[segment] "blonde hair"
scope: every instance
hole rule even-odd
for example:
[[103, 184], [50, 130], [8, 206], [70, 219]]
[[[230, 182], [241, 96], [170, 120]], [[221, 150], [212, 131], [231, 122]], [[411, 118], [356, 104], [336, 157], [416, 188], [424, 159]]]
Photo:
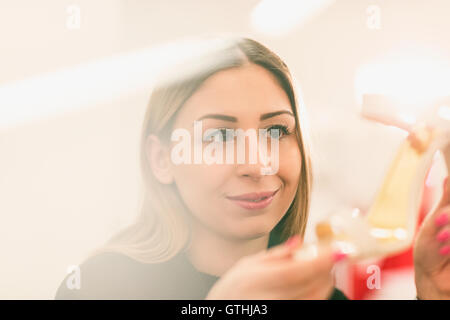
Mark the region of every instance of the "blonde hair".
[[[141, 137], [140, 152], [141, 168], [145, 185], [145, 191], [140, 213], [136, 221], [112, 237], [100, 251], [111, 251], [123, 253], [139, 261], [146, 263], [162, 262], [170, 259], [187, 246], [190, 234], [190, 230], [187, 217], [188, 211], [179, 194], [175, 184], [167, 185], [158, 182], [151, 172], [146, 154], [146, 139], [151, 134], [156, 134], [162, 141], [169, 142], [171, 128], [178, 111], [182, 108], [184, 104], [208, 77], [222, 70], [238, 67], [250, 63], [256, 64], [265, 68], [275, 77], [289, 98], [296, 121], [296, 133], [301, 155], [302, 166], [299, 183], [294, 200], [281, 220], [270, 233], [269, 247], [283, 242], [289, 237], [295, 234], [304, 235], [309, 210], [312, 179], [309, 151], [300, 125], [299, 108], [293, 85], [292, 78], [286, 65], [277, 55], [258, 42], [247, 38], [238, 38], [233, 41], [231, 46], [225, 49], [220, 53], [226, 55], [228, 59], [222, 59], [212, 66], [185, 79], [164, 83], [156, 87], [152, 92], [145, 115]], [[218, 55], [215, 51], [209, 55]]]

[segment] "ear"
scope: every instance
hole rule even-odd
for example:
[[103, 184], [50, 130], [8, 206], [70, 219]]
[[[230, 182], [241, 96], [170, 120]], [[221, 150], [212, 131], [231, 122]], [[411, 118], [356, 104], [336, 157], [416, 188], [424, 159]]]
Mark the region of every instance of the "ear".
[[157, 136], [153, 135], [149, 135], [146, 140], [145, 146], [145, 150], [150, 169], [155, 177], [160, 183], [167, 184], [171, 184], [174, 179], [171, 168], [170, 156], [169, 156], [167, 148], [165, 147]]

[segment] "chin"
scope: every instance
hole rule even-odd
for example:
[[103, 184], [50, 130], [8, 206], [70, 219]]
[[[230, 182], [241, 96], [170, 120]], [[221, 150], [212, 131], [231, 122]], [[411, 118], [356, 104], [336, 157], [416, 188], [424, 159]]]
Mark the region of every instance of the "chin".
[[275, 224], [262, 223], [258, 223], [254, 222], [255, 223], [250, 223], [246, 225], [240, 225], [235, 228], [230, 229], [228, 233], [234, 237], [239, 239], [246, 240], [250, 240], [259, 238], [265, 236], [269, 235], [271, 231], [275, 226]]

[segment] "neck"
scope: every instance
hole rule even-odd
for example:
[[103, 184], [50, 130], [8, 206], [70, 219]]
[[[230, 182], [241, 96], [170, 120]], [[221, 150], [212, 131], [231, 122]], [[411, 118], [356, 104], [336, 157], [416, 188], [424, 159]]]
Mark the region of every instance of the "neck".
[[212, 275], [221, 276], [237, 262], [241, 258], [261, 251], [267, 249], [269, 238], [269, 234], [253, 239], [233, 239], [227, 238], [204, 227], [198, 224], [192, 224], [192, 235], [191, 242], [187, 250], [187, 254], [192, 264], [198, 271]]

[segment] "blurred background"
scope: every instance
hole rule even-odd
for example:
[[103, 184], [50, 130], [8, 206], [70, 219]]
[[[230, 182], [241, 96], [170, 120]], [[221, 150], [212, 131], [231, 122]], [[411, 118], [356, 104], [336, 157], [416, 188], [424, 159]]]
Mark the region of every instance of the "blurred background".
[[[140, 193], [137, 149], [142, 118], [150, 92], [153, 71], [177, 59], [176, 53], [167, 55], [167, 44], [184, 37], [213, 33], [239, 34], [252, 37], [268, 46], [286, 61], [301, 89], [301, 96], [306, 108], [313, 155], [315, 182], [307, 239], [312, 238], [314, 224], [322, 217], [339, 208], [354, 207], [367, 210], [399, 143], [406, 137], [405, 131], [363, 120], [359, 114], [362, 94], [374, 92], [394, 95], [407, 105], [404, 111], [412, 118], [431, 102], [450, 105], [444, 96], [450, 96], [450, 2], [446, 0], [217, 0], [71, 0], [0, 0], [0, 299], [52, 299], [69, 266], [79, 264], [88, 252], [132, 220], [137, 215]], [[409, 299], [415, 297], [411, 256], [408, 252], [388, 261], [375, 261], [383, 270], [380, 288], [369, 289], [366, 284], [368, 274], [366, 266], [341, 266], [337, 272], [337, 285], [352, 299]], [[439, 158], [428, 182], [430, 201], [438, 192], [437, 186], [446, 172]]]

